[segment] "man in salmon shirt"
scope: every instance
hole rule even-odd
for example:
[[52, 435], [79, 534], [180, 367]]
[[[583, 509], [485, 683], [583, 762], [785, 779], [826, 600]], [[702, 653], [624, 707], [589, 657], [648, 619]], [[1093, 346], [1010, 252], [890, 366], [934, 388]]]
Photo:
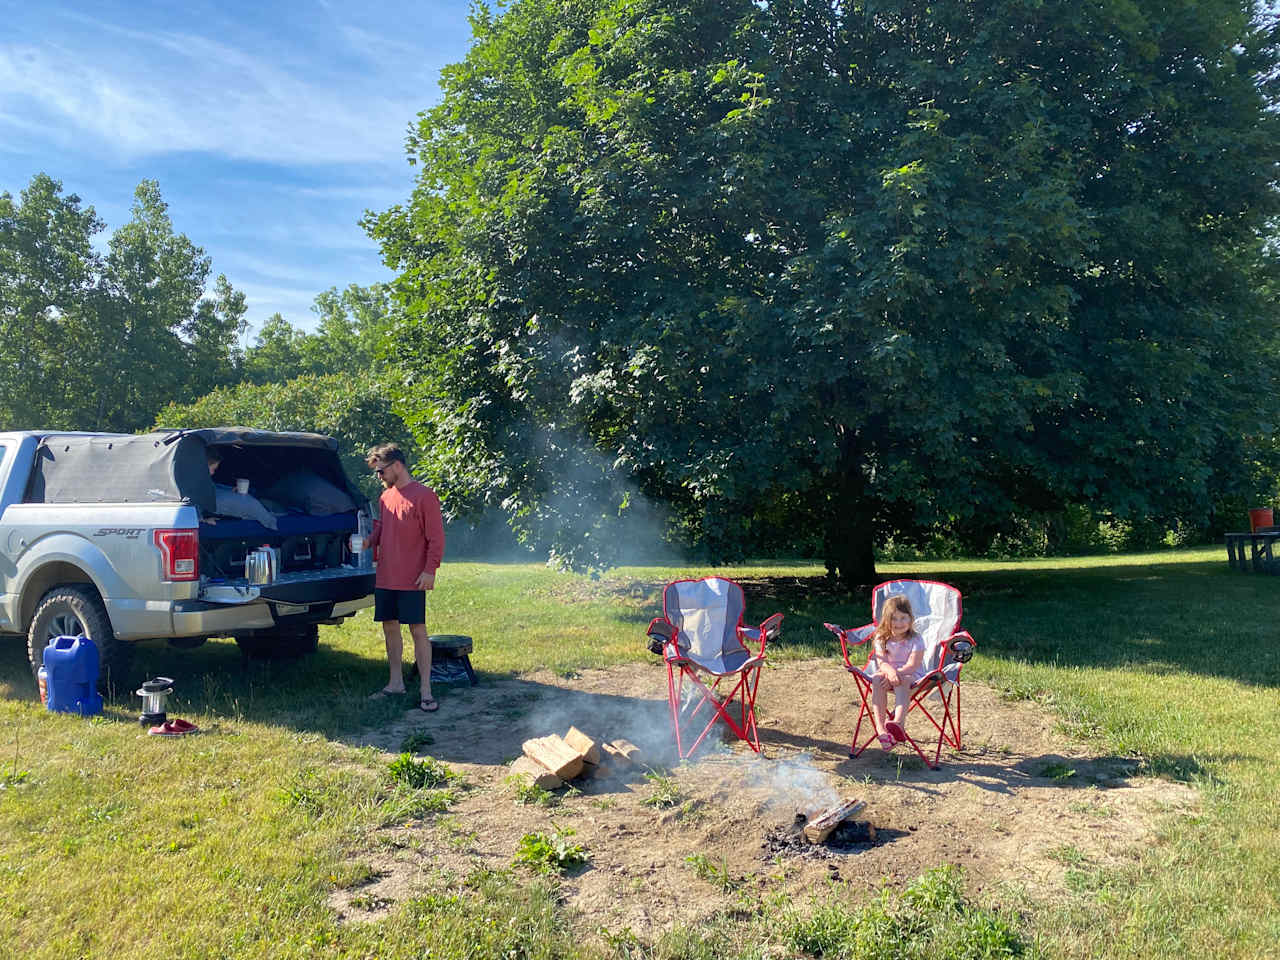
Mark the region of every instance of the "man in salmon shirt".
[[411, 478], [401, 450], [394, 442], [374, 447], [367, 452], [367, 463], [386, 488], [380, 498], [380, 511], [367, 544], [377, 560], [374, 619], [382, 623], [389, 665], [389, 684], [373, 696], [377, 698], [406, 692], [402, 670], [403, 642], [401, 623], [408, 626], [413, 642], [420, 680], [420, 709], [428, 713], [439, 709], [430, 687], [431, 648], [425, 624], [425, 591], [433, 589], [437, 570], [442, 560], [445, 542], [440, 505], [436, 492]]

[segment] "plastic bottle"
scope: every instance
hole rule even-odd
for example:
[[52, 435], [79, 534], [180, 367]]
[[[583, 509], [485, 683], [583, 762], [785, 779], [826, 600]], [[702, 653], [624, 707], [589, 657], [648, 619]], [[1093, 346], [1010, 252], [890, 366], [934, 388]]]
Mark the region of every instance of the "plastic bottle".
[[[367, 544], [372, 531], [372, 521], [366, 509], [362, 508], [358, 511], [357, 522], [357, 534], [360, 538], [362, 544]], [[360, 568], [367, 568], [372, 566], [372, 551], [366, 547], [360, 551], [353, 559], [354, 564]]]

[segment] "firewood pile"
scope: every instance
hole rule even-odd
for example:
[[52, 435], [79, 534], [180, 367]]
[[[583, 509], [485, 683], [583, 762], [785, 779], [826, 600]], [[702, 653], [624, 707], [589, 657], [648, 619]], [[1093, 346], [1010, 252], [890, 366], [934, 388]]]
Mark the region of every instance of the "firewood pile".
[[549, 790], [564, 786], [568, 781], [621, 775], [643, 766], [643, 757], [639, 747], [623, 738], [606, 741], [590, 737], [574, 726], [563, 737], [553, 734], [528, 740], [523, 743], [523, 755], [514, 762], [510, 769], [511, 775], [527, 777], [533, 785]]

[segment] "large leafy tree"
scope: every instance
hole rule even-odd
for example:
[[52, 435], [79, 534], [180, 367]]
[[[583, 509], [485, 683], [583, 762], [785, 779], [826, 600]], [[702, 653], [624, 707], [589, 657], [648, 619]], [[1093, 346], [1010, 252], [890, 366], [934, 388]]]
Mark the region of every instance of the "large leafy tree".
[[479, 11], [468, 58], [443, 72], [441, 105], [423, 114], [409, 145], [421, 173], [410, 201], [368, 221], [394, 269], [406, 315], [393, 336], [404, 416], [432, 454], [436, 483], [455, 499], [504, 504], [516, 523], [572, 563], [607, 559], [611, 526], [635, 489], [671, 508], [673, 521], [718, 555], [766, 551], [776, 531], [814, 531], [830, 564], [850, 584], [872, 578], [876, 535], [935, 524], [981, 541], [1019, 513], [1084, 501], [1125, 515], [1200, 516], [1241, 438], [1274, 432], [1273, 326], [1256, 276], [1269, 268], [1259, 236], [1276, 209], [1277, 117], [1269, 110], [1278, 56], [1274, 30], [1250, 0], [1106, 0], [1085, 4], [792, 0], [517, 0], [501, 16]]
[[193, 398], [236, 378], [239, 337], [244, 328], [245, 298], [220, 274], [209, 292], [210, 259], [184, 235], [175, 233], [157, 184], [146, 180], [136, 190], [131, 219], [111, 235], [104, 255], [93, 246], [93, 237], [105, 228], [91, 208], [82, 208], [79, 196], [63, 194], [61, 183], [39, 173], [16, 200], [8, 193], [0, 194], [0, 421], [9, 429], [51, 428], [131, 431], [147, 426], [163, 403]]

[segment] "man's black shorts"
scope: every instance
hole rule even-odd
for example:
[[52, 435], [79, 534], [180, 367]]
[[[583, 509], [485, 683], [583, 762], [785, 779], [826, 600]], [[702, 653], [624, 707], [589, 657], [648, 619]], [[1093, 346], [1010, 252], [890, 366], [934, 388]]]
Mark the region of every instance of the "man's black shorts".
[[388, 621], [396, 621], [408, 625], [425, 624], [425, 590], [399, 590], [380, 588], [375, 588], [374, 620], [379, 622]]

